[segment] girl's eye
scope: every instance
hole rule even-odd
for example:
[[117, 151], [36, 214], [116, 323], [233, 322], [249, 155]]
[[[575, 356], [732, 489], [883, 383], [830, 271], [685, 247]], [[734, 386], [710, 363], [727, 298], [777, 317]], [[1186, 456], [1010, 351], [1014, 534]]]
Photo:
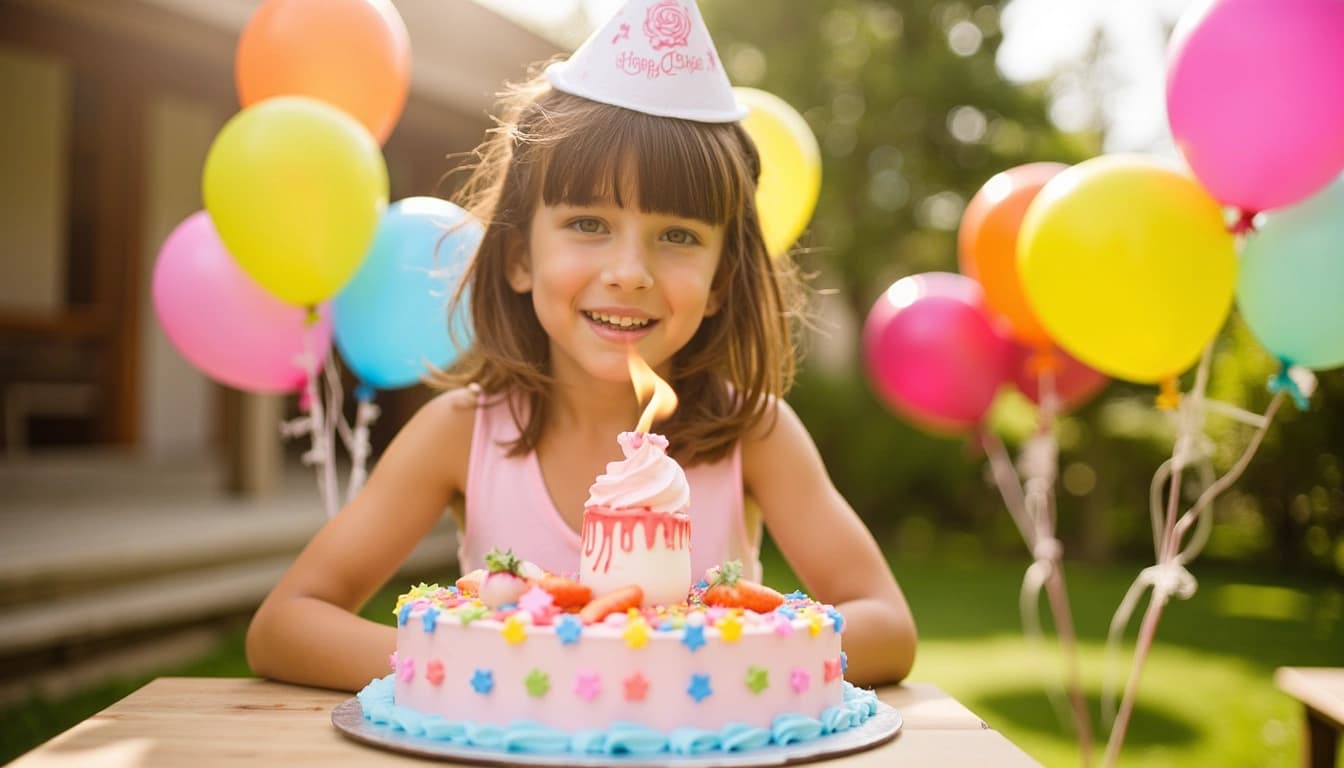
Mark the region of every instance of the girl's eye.
[[695, 245], [700, 243], [699, 238], [691, 231], [684, 229], [672, 229], [665, 233], [664, 238], [669, 242], [680, 245]]
[[604, 231], [604, 224], [598, 219], [590, 217], [582, 217], [572, 220], [568, 225], [570, 228], [581, 233], [588, 234], [598, 234]]

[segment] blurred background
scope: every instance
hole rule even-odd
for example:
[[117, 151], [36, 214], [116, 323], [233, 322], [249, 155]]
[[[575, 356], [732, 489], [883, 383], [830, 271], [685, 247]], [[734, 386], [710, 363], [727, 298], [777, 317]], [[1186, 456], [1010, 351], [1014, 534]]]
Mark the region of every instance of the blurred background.
[[[201, 207], [201, 168], [211, 140], [239, 107], [233, 79], [234, 47], [258, 0], [0, 0], [0, 410], [0, 761], [15, 756], [158, 674], [248, 674], [239, 649], [246, 617], [324, 517], [302, 440], [282, 440], [278, 424], [298, 413], [296, 398], [242, 393], [214, 383], [178, 355], [155, 320], [149, 289], [156, 253], [175, 224]], [[1043, 692], [1060, 678], [1055, 647], [1024, 642], [1016, 592], [1030, 559], [973, 442], [924, 433], [882, 407], [863, 376], [858, 332], [873, 301], [896, 279], [922, 271], [957, 271], [956, 231], [967, 201], [997, 171], [1032, 161], [1073, 163], [1114, 150], [1175, 156], [1162, 109], [1165, 43], [1187, 0], [968, 0], [777, 0], [752, 4], [700, 1], [732, 82], [779, 95], [804, 116], [822, 151], [822, 193], [796, 258], [812, 274], [818, 318], [791, 401], [811, 430], [836, 483], [878, 537], [913, 605], [923, 639], [914, 678], [939, 684], [1048, 766], [1078, 764], [1074, 741]], [[1344, 373], [1324, 371], [1309, 410], [1283, 409], [1245, 475], [1218, 503], [1210, 542], [1192, 569], [1202, 586], [1193, 599], [1171, 605], [1160, 627], [1122, 765], [1292, 765], [1299, 746], [1298, 712], [1269, 680], [1275, 665], [1344, 665]], [[534, 62], [573, 48], [620, 3], [611, 1], [395, 0], [410, 33], [414, 61], [408, 103], [384, 149], [393, 198], [452, 194], [450, 171], [481, 138], [495, 91]], [[1131, 581], [1153, 558], [1147, 489], [1156, 467], [1171, 455], [1175, 426], [1153, 404], [1154, 388], [1115, 383], [1060, 421], [1059, 521], [1091, 709], [1098, 711], [1107, 623]], [[1264, 382], [1278, 369], [1233, 313], [1214, 347], [1209, 396], [1259, 413], [1269, 400]], [[432, 391], [417, 386], [379, 394], [373, 457]], [[444, 527], [416, 551], [401, 576], [446, 581], [455, 574], [451, 529]], [[1034, 428], [1034, 407], [1023, 396], [1005, 391], [989, 421], [1014, 451]], [[1224, 472], [1240, 453], [1249, 428], [1213, 417], [1214, 466]], [[768, 581], [790, 587], [788, 568], [772, 556]]]

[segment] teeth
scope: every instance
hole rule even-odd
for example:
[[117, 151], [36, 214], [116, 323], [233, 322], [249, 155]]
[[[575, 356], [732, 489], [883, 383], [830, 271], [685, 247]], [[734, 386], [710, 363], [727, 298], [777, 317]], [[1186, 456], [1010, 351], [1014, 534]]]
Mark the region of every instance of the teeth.
[[649, 324], [650, 320], [646, 318], [637, 318], [626, 316], [617, 316], [594, 312], [585, 312], [586, 315], [595, 320], [614, 327], [627, 328], [638, 328], [643, 327]]

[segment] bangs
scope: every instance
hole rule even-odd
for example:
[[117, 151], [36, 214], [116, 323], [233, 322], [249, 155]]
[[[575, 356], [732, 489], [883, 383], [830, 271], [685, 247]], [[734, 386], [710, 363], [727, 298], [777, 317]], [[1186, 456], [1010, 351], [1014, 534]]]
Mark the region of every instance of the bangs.
[[[618, 207], [637, 206], [639, 210], [698, 220], [714, 225], [726, 225], [732, 212], [739, 209], [754, 174], [741, 163], [742, 147], [732, 124], [709, 124], [651, 116], [616, 107], [594, 104], [591, 110], [548, 148], [541, 181], [541, 199], [548, 207], [559, 204], [581, 206], [614, 202]], [[634, 193], [636, 200], [624, 199]]]

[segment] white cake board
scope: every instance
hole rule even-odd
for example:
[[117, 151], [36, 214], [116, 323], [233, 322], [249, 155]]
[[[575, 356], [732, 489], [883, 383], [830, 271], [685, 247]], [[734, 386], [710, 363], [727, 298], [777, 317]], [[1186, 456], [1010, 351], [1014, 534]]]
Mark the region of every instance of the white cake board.
[[692, 756], [663, 753], [648, 755], [535, 754], [488, 749], [413, 736], [393, 727], [376, 725], [364, 718], [358, 699], [352, 697], [333, 709], [331, 720], [337, 729], [355, 741], [381, 748], [423, 757], [486, 765], [535, 766], [575, 766], [579, 768], [596, 768], [614, 766], [621, 768], [668, 766], [704, 768], [742, 768], [802, 763], [866, 750], [891, 740], [897, 735], [902, 725], [902, 716], [889, 705], [879, 702], [877, 712], [860, 726], [805, 742], [767, 747], [742, 753], [717, 751]]

